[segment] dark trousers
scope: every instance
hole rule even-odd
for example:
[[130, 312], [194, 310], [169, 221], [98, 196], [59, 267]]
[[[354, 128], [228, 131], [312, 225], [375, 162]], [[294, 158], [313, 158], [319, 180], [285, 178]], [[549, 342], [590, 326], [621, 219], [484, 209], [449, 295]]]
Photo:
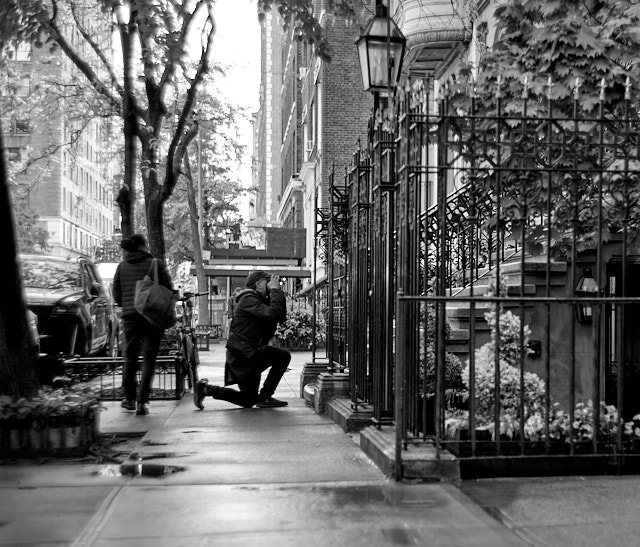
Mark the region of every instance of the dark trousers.
[[[250, 371], [238, 384], [239, 390], [217, 386], [211, 386], [211, 395], [216, 399], [221, 399], [246, 408], [254, 406], [259, 399], [265, 399], [272, 396], [287, 369], [292, 356], [288, 350], [269, 346], [265, 346]], [[259, 391], [261, 375], [267, 368], [269, 371], [262, 387]]]
[[[154, 326], [140, 315], [136, 314], [122, 319], [125, 341], [124, 354], [125, 362], [123, 374], [123, 387], [125, 399], [142, 403], [148, 403], [153, 378], [156, 360], [162, 336], [164, 331]], [[137, 374], [139, 367], [139, 357], [142, 350], [142, 372], [139, 392], [137, 382]]]

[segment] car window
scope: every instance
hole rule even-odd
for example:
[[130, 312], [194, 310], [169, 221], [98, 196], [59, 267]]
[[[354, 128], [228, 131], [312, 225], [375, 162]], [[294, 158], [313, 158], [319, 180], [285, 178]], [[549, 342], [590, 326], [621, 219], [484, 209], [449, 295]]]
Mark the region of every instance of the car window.
[[80, 270], [76, 262], [63, 262], [23, 259], [21, 262], [21, 268], [23, 276], [23, 285], [26, 287], [46, 289], [67, 288], [77, 288], [82, 286]]
[[98, 284], [100, 288], [100, 294], [104, 293], [103, 292], [103, 285], [100, 281], [100, 279], [97, 274], [97, 273], [91, 265], [85, 263], [83, 267], [84, 272], [86, 277], [86, 281], [88, 289], [91, 290], [94, 283]]

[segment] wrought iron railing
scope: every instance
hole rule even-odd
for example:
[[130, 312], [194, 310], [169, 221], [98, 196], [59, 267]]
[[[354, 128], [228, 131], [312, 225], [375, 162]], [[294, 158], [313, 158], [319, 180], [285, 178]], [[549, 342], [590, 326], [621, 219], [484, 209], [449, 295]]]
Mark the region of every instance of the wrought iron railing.
[[[538, 115], [530, 117], [507, 110], [499, 99], [489, 111], [472, 95], [467, 112], [448, 95], [433, 103], [423, 93], [421, 102], [406, 95], [399, 103], [398, 148], [408, 160], [398, 165], [399, 183], [397, 194], [399, 299], [397, 303], [395, 378], [395, 420], [403, 445], [423, 439], [479, 462], [487, 458], [541, 455], [562, 457], [615, 455], [616, 466], [640, 450], [640, 439], [634, 434], [632, 420], [638, 406], [627, 399], [630, 366], [637, 351], [631, 318], [640, 300], [629, 282], [640, 261], [635, 243], [640, 215], [637, 208], [640, 186], [640, 152], [637, 116], [628, 102], [610, 116], [602, 98], [599, 110], [586, 111], [577, 99], [560, 109], [551, 99], [535, 97]], [[465, 346], [464, 381], [451, 386], [452, 358], [448, 351], [447, 330], [452, 306], [468, 310], [468, 339], [459, 341]], [[583, 266], [593, 269], [598, 290], [592, 295], [574, 293]], [[419, 208], [425, 201], [412, 185], [422, 175], [421, 191], [427, 193], [430, 175], [437, 189], [437, 203], [427, 210]], [[490, 294], [473, 291], [479, 276], [492, 267], [496, 274]], [[611, 362], [625, 363], [626, 374], [611, 374]], [[481, 321], [491, 337], [482, 339], [476, 332]], [[416, 164], [415, 146], [423, 147], [422, 163]], [[465, 181], [461, 189], [451, 194], [452, 182]], [[492, 310], [486, 322], [477, 311]], [[593, 310], [587, 315], [576, 312], [585, 306]], [[455, 286], [467, 287], [464, 292], [451, 293]], [[436, 147], [430, 165], [428, 147]], [[419, 210], [423, 222], [417, 225], [415, 215]], [[415, 263], [423, 269], [416, 277]]]
[[[325, 210], [332, 359], [349, 369], [352, 405], [371, 404], [375, 424], [395, 424], [400, 449], [416, 442], [433, 443], [439, 455], [445, 448], [479, 464], [490, 458], [559, 457], [605, 456], [620, 466], [640, 448], [640, 439], [629, 433], [631, 418], [640, 411], [629, 386], [640, 386], [640, 370], [636, 373], [640, 342], [636, 328], [640, 294], [629, 280], [640, 274], [640, 252], [636, 243], [640, 221], [640, 125], [628, 95], [612, 116], [602, 98], [598, 109], [584, 110], [578, 98], [560, 105], [545, 97], [522, 98], [520, 114], [497, 97], [488, 108], [473, 94], [462, 103], [446, 93], [437, 98], [429, 96], [429, 82], [416, 81], [395, 99], [393, 112], [383, 106], [373, 120], [368, 150], [357, 151], [342, 187], [332, 184], [331, 210]], [[593, 295], [576, 294], [575, 288], [584, 267], [592, 268], [598, 289]], [[527, 109], [527, 101], [535, 101], [536, 108]]]

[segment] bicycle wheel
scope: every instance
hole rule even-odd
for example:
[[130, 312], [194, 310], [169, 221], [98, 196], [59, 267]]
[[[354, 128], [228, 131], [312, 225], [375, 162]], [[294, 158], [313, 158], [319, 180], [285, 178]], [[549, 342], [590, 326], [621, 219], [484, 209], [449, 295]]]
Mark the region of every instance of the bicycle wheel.
[[194, 344], [191, 336], [188, 335], [184, 337], [183, 344], [183, 353], [184, 363], [186, 370], [186, 374], [188, 382], [188, 387], [193, 390], [198, 380], [197, 368], [199, 360], [197, 352], [197, 348]]

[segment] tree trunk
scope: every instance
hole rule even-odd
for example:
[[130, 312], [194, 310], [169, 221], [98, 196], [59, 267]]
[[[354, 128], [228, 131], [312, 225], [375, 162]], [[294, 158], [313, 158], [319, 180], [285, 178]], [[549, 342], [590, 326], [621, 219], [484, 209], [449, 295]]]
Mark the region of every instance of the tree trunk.
[[[164, 260], [165, 256], [164, 225], [164, 203], [161, 198], [161, 192], [156, 169], [149, 169], [147, 170], [142, 170], [142, 174], [145, 202], [145, 208], [149, 248], [152, 255], [157, 258]], [[143, 139], [142, 148], [142, 153], [143, 157], [149, 157]]]
[[[184, 162], [186, 175], [188, 203], [190, 212], [190, 224], [194, 248], [194, 259], [198, 288], [198, 292], [208, 292], [208, 284], [203, 262], [202, 253], [201, 235], [199, 229], [199, 216], [202, 211], [198, 211], [196, 200], [196, 196], [190, 164], [188, 152], [184, 154]], [[198, 300], [199, 325], [210, 325], [209, 303], [209, 299], [201, 296]]]
[[0, 334], [0, 393], [15, 398], [24, 397], [29, 398], [34, 396], [38, 389], [36, 348], [30, 343], [26, 314], [26, 308], [23, 296], [22, 282], [17, 257], [18, 252], [16, 240], [4, 154], [4, 146], [0, 132], [0, 234], [0, 254], [3, 258], [3, 265], [0, 269]]
[[116, 200], [119, 206], [121, 215], [121, 229], [123, 238], [135, 233], [135, 203], [137, 190], [136, 185], [136, 140], [138, 133], [138, 123], [134, 109], [133, 68], [134, 64], [133, 55], [133, 39], [134, 35], [129, 23], [125, 25], [119, 25], [123, 54], [123, 84], [124, 92], [122, 104], [123, 110], [124, 152], [124, 170], [123, 185], [119, 192]]

